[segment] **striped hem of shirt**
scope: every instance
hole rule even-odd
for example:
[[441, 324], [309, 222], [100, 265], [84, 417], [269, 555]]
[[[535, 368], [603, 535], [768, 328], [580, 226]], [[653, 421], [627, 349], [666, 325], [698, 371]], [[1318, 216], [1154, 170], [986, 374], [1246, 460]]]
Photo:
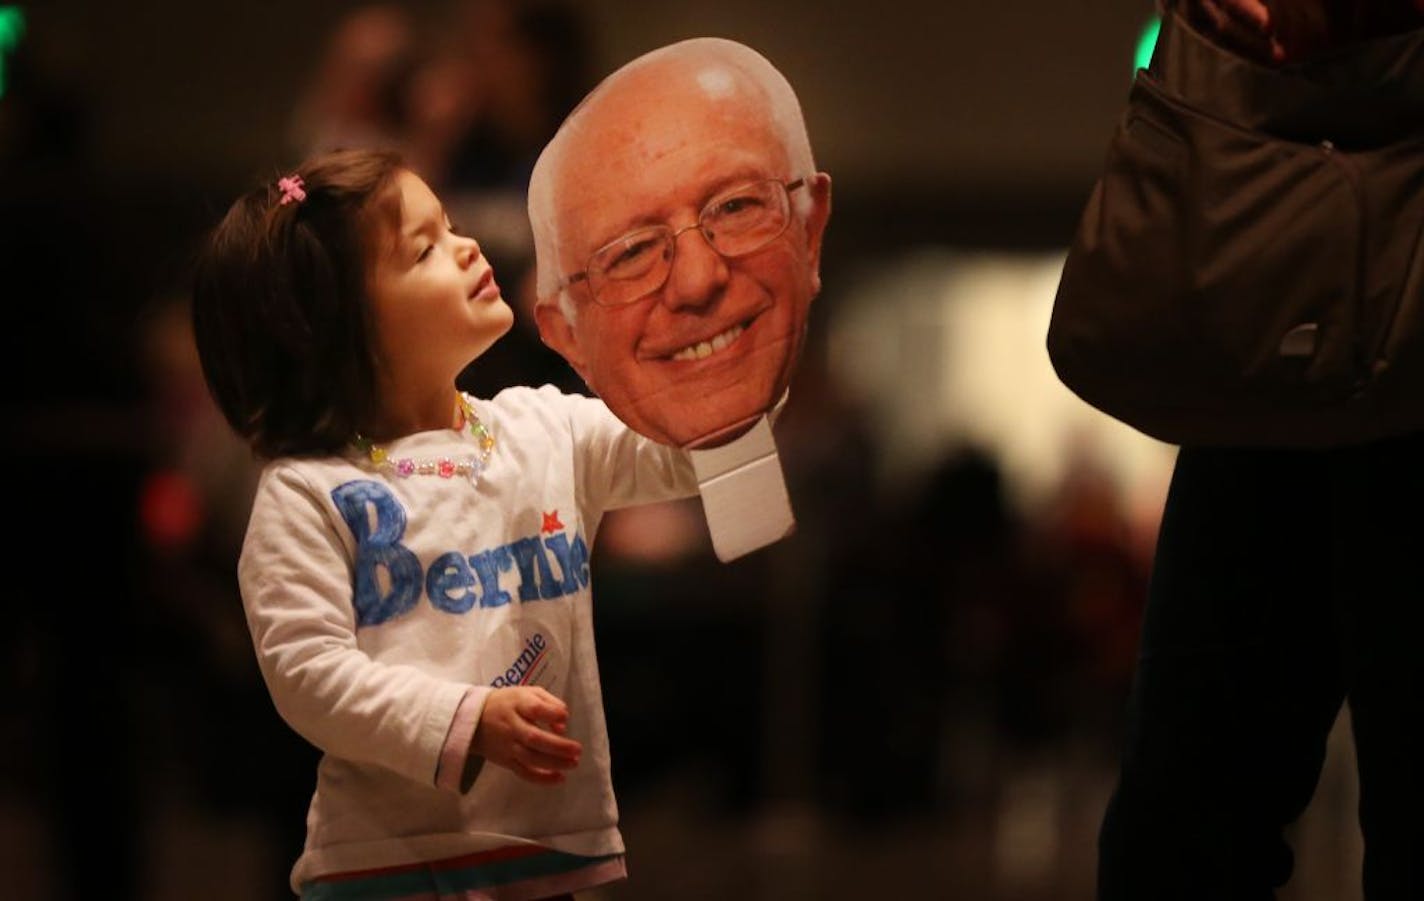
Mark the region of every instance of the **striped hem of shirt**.
[[301, 901], [448, 901], [520, 901], [577, 891], [626, 877], [625, 858], [620, 854], [592, 857], [574, 855], [534, 845], [517, 845], [446, 859], [324, 875], [302, 885]]

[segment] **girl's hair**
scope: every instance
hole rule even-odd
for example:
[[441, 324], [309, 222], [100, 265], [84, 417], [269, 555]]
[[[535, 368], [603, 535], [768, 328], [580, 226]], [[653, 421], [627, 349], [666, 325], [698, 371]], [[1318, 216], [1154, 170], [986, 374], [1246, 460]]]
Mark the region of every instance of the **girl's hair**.
[[195, 340], [207, 385], [227, 421], [262, 457], [335, 452], [352, 440], [374, 406], [377, 366], [366, 280], [376, 253], [384, 252], [379, 237], [398, 228], [400, 208], [393, 180], [404, 164], [398, 154], [384, 151], [339, 150], [311, 158], [290, 174], [300, 178], [301, 191], [286, 189], [274, 179], [239, 198], [209, 236], [197, 262], [192, 295]]

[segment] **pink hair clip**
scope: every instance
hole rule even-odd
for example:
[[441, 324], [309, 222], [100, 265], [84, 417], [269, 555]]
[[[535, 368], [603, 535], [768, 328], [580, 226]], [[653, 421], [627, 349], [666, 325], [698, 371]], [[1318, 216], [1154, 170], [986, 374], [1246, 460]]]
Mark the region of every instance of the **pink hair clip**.
[[285, 205], [291, 202], [300, 202], [306, 199], [306, 193], [304, 189], [304, 183], [300, 175], [295, 175], [280, 178], [276, 184], [282, 193], [280, 205]]

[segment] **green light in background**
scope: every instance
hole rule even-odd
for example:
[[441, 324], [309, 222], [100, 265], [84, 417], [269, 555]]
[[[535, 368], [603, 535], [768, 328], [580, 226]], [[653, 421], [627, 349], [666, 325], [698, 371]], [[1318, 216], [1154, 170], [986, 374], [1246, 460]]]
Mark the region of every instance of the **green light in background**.
[[18, 6], [0, 6], [0, 98], [5, 94], [4, 65], [4, 56], [16, 47], [25, 30], [25, 22], [23, 12]]
[[1134, 71], [1148, 66], [1159, 35], [1161, 24], [1161, 18], [1154, 16], [1144, 28], [1139, 38], [1135, 53]]

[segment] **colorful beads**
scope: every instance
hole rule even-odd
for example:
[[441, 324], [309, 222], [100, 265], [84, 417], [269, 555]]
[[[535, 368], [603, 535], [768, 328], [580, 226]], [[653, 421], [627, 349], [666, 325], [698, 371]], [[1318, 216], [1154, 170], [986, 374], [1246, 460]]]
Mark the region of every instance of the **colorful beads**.
[[457, 397], [460, 431], [467, 425], [479, 448], [479, 454], [459, 459], [449, 457], [433, 458], [414, 458], [404, 457], [393, 461], [389, 458], [387, 449], [357, 435], [356, 447], [365, 454], [376, 468], [390, 470], [403, 479], [416, 475], [436, 475], [447, 480], [457, 475], [468, 478], [472, 485], [477, 485], [495, 445], [495, 439], [479, 419], [466, 396], [461, 392]]

